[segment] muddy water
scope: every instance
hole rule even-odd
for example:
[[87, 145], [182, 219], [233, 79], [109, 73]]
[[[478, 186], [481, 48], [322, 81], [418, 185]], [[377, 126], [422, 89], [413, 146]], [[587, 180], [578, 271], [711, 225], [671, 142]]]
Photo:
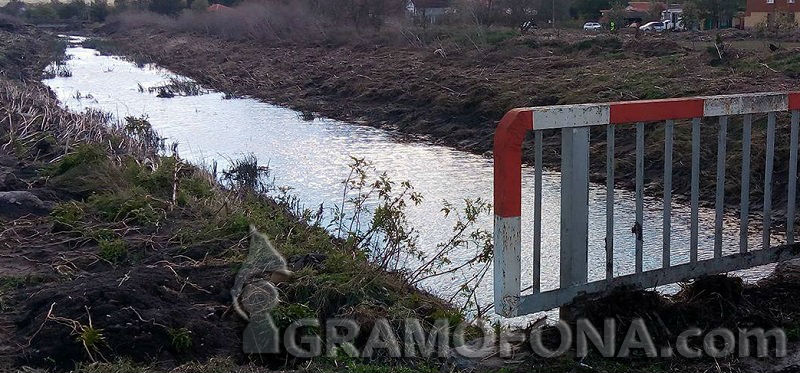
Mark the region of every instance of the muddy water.
[[[190, 97], [161, 98], [140, 89], [164, 84], [169, 78], [178, 76], [155, 66], [137, 67], [132, 63], [116, 57], [102, 56], [94, 50], [77, 46], [68, 49], [70, 77], [45, 80], [66, 107], [78, 111], [90, 108], [105, 110], [120, 119], [126, 116], [146, 116], [158, 132], [170, 142], [178, 142], [181, 156], [193, 162], [208, 164], [216, 160], [223, 168], [230, 160], [252, 153], [263, 163], [268, 163], [277, 185], [286, 186], [309, 208], [317, 208], [321, 203], [330, 208], [342, 200], [342, 180], [347, 177], [352, 156], [364, 158], [374, 163], [377, 170], [386, 172], [395, 180], [409, 180], [424, 197], [424, 202], [410, 211], [410, 220], [420, 235], [420, 247], [431, 253], [450, 234], [454, 221], [443, 217], [441, 210], [443, 199], [456, 203], [466, 198], [492, 200], [492, 160], [449, 148], [420, 142], [401, 141], [395, 134], [383, 130], [326, 119], [304, 121], [297, 112], [248, 98], [224, 99], [224, 94], [216, 92]], [[559, 173], [546, 172], [544, 176], [544, 194], [542, 284], [544, 290], [558, 287], [559, 211]], [[617, 190], [616, 194], [615, 275], [632, 274], [635, 242], [631, 230], [634, 220], [634, 199], [631, 192]], [[592, 184], [590, 192], [590, 280], [604, 277], [605, 191], [604, 186]], [[661, 203], [656, 200], [646, 200], [644, 233], [644, 270], [661, 267]], [[523, 289], [531, 284], [533, 168], [527, 167], [523, 173]], [[675, 203], [672, 224], [672, 264], [688, 263], [689, 229], [689, 208]], [[463, 272], [429, 281], [423, 285], [440, 296], [450, 296], [469, 273]], [[702, 211], [700, 259], [711, 257], [713, 246], [713, 212]], [[477, 293], [482, 304], [492, 302], [491, 271]], [[725, 247], [734, 253], [738, 243], [738, 228], [729, 227]], [[473, 252], [462, 252], [450, 257], [456, 265], [472, 257]], [[742, 273], [748, 280], [758, 278], [767, 268]], [[492, 230], [492, 218], [487, 216], [479, 222], [484, 229]], [[758, 248], [758, 237], [753, 237], [753, 246]]]

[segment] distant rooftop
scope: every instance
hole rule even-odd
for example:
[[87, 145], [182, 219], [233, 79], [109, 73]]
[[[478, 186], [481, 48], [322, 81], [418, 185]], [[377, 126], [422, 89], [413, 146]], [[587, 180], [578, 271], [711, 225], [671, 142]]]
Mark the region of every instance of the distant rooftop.
[[451, 0], [411, 0], [415, 7], [420, 8], [445, 8], [451, 6]]

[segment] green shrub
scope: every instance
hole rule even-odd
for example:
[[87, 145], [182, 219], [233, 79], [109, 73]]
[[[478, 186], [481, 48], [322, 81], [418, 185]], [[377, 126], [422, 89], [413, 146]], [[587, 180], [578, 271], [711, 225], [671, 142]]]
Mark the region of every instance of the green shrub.
[[89, 38], [81, 43], [82, 46], [86, 48], [94, 49], [102, 54], [107, 55], [117, 55], [125, 53], [117, 44], [107, 39], [95, 38]]
[[49, 4], [35, 4], [30, 6], [27, 15], [28, 19], [34, 23], [46, 23], [55, 22], [58, 20], [59, 16], [58, 12]]
[[120, 263], [128, 256], [128, 250], [126, 242], [120, 239], [116, 239], [110, 240], [106, 239], [102, 239], [97, 242], [100, 248], [98, 255], [103, 259], [114, 264]]
[[490, 45], [496, 45], [513, 38], [517, 36], [518, 32], [508, 29], [510, 30], [490, 30], [486, 32], [485, 37], [486, 43]]
[[99, 145], [82, 145], [72, 152], [63, 157], [59, 162], [42, 170], [42, 174], [51, 177], [49, 181], [50, 185], [57, 189], [82, 198], [88, 198], [92, 193], [105, 192], [112, 192], [124, 188], [126, 183], [118, 167], [113, 164], [104, 149]]
[[172, 348], [177, 352], [182, 353], [190, 350], [192, 346], [192, 342], [191, 331], [186, 328], [170, 328], [168, 331], [170, 338]]
[[[281, 303], [273, 309], [271, 313], [277, 327], [282, 330], [286, 328], [294, 322], [303, 319], [317, 319], [317, 313], [305, 304], [295, 303]], [[308, 331], [312, 333], [319, 333], [318, 328], [312, 328]]]
[[107, 157], [105, 150], [99, 145], [94, 145], [84, 144], [78, 146], [74, 151], [64, 156], [59, 162], [45, 170], [45, 174], [52, 176], [56, 176], [61, 175], [79, 166], [95, 165], [104, 161]]
[[140, 165], [132, 160], [127, 161], [124, 167], [125, 178], [136, 187], [140, 188], [144, 192], [162, 198], [171, 198], [174, 179], [174, 173], [177, 162], [174, 157], [162, 157], [159, 166], [152, 171], [149, 167]]
[[163, 139], [156, 133], [151, 124], [145, 116], [139, 117], [129, 116], [125, 118], [125, 132], [131, 137], [138, 140], [149, 149], [160, 150], [164, 149]]
[[192, 10], [200, 12], [204, 11], [208, 8], [209, 4], [210, 3], [206, 0], [195, 0], [191, 2], [191, 6], [190, 6]]
[[180, 11], [186, 7], [184, 0], [150, 0], [149, 2], [148, 9], [153, 12], [166, 15], [177, 15]]
[[85, 216], [85, 212], [82, 204], [74, 201], [61, 203], [56, 206], [51, 213], [51, 215], [57, 223], [73, 227], [79, 222], [83, 220]]
[[178, 203], [181, 205], [187, 205], [189, 198], [193, 198], [200, 199], [212, 197], [214, 194], [214, 188], [209, 179], [201, 175], [197, 172], [193, 172], [190, 176], [181, 179], [178, 189]]
[[117, 193], [109, 193], [91, 196], [89, 200], [89, 204], [96, 208], [103, 218], [113, 221], [129, 220], [142, 225], [156, 225], [161, 221], [164, 215], [162, 209], [154, 207], [153, 204], [157, 204], [161, 203], [151, 197], [145, 192], [138, 188], [134, 188]]
[[769, 66], [782, 72], [786, 75], [792, 78], [796, 78], [800, 77], [800, 57], [794, 52], [784, 52], [772, 56], [769, 63]]
[[465, 321], [464, 315], [458, 311], [445, 309], [439, 309], [434, 311], [430, 318], [433, 320], [444, 319], [448, 320], [449, 326], [454, 329], [457, 326], [461, 323]]
[[79, 340], [83, 343], [88, 350], [95, 350], [99, 348], [102, 343], [106, 340], [102, 333], [102, 330], [91, 326], [84, 326], [79, 336]]
[[233, 213], [224, 224], [223, 228], [224, 232], [228, 234], [232, 234], [245, 233], [249, 231], [250, 223], [250, 219], [243, 214], [239, 213]]

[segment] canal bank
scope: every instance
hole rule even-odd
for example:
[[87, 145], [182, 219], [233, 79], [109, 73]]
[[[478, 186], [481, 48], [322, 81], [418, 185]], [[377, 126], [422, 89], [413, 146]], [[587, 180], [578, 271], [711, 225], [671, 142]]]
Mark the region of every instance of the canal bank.
[[[254, 357], [255, 366], [246, 365], [237, 343], [245, 324], [231, 311], [230, 294], [235, 271], [244, 256], [249, 223], [256, 222], [285, 255], [309, 253], [329, 255], [319, 268], [314, 258], [293, 269], [301, 276], [280, 288], [290, 295], [280, 313], [288, 320], [307, 315], [309, 310], [324, 309], [305, 296], [314, 291], [329, 309], [367, 323], [375, 316], [461, 317], [442, 302], [417, 291], [381, 271], [373, 271], [340, 247], [325, 231], [301, 223], [280, 204], [216, 189], [203, 171], [168, 156], [143, 160], [136, 155], [151, 148], [138, 146], [133, 154], [119, 144], [137, 142], [118, 131], [107, 137], [99, 117], [92, 119], [62, 110], [47, 89], [13, 82], [2, 86], [2, 97], [23, 99], [0, 101], [3, 113], [12, 115], [2, 128], [1, 140], [24, 139], [9, 157], [3, 164], [19, 181], [8, 188], [39, 193], [42, 201], [58, 203], [50, 215], [3, 218], [3, 305], [0, 332], [6, 342], [0, 349], [3, 362], [10, 361], [15, 370], [20, 365], [52, 366], [54, 361], [68, 367], [77, 360], [84, 363], [78, 371], [93, 372], [167, 371], [187, 361], [174, 372], [273, 371], [270, 367], [287, 368], [286, 358]], [[653, 322], [652, 330], [675, 332], [693, 324], [705, 329], [743, 325], [796, 329], [796, 304], [785, 301], [800, 294], [791, 271], [759, 286], [741, 286], [736, 280], [706, 281], [690, 286], [678, 297], [669, 300], [650, 292], [620, 293], [606, 301], [593, 302], [590, 310], [595, 317], [616, 316], [624, 323], [637, 315]], [[728, 363], [738, 369], [748, 369], [752, 361], [703, 359], [699, 360], [635, 358], [621, 361], [591, 357], [587, 359], [540, 359], [524, 354], [524, 344], [513, 365], [484, 367], [488, 371], [652, 371], [657, 370], [702, 371]], [[343, 358], [290, 361], [288, 367], [311, 372], [344, 371], [441, 371], [442, 360], [366, 360]], [[24, 37], [0, 34], [24, 41], [27, 63], [43, 48], [44, 35], [34, 34]], [[99, 136], [93, 141], [69, 141], [68, 148], [60, 141], [65, 133], [76, 133], [75, 123]], [[96, 194], [94, 198], [60, 193], [51, 187], [74, 179], [104, 182], [99, 185], [69, 185], [63, 192]], [[8, 136], [34, 119], [49, 124], [25, 136]], [[133, 207], [128, 216], [112, 209]], [[143, 201], [145, 205], [129, 206], [126, 201]], [[112, 362], [90, 364], [92, 357]], [[94, 75], [111, 74], [100, 69]], [[178, 195], [173, 193], [177, 177]], [[346, 303], [330, 303], [332, 298]]]
[[[331, 225], [338, 211], [349, 210], [352, 193], [345, 200], [342, 182], [353, 172], [351, 165], [356, 158], [365, 160], [367, 176], [409, 182], [421, 199], [406, 208], [409, 237], [418, 253], [441, 261], [444, 276], [420, 276], [419, 286], [460, 305], [471, 304], [470, 309], [491, 309], [493, 276], [486, 261], [472, 261], [485, 250], [485, 242], [466, 241], [441, 253], [443, 243], [450, 242], [459, 217], [442, 211], [458, 211], [468, 202], [491, 201], [493, 165], [490, 159], [440, 145], [407, 141], [396, 132], [323, 118], [308, 120], [299, 112], [246, 97], [235, 97], [198, 86], [193, 80], [156, 65], [140, 64], [118, 56], [102, 55], [92, 48], [98, 42], [76, 38], [63, 67], [70, 72], [69, 76], [57, 76], [44, 81], [55, 93], [64, 106], [76, 111], [95, 110], [110, 113], [119, 120], [144, 117], [168, 143], [175, 143], [183, 158], [195, 164], [217, 165], [221, 169], [229, 167], [231, 161], [249, 154], [269, 165], [274, 194], [280, 198], [291, 198], [320, 215], [320, 224], [336, 235], [338, 224]], [[548, 213], [542, 218], [542, 289], [555, 289], [559, 285], [560, 209], [560, 174], [548, 171], [544, 176], [543, 203]], [[615, 277], [633, 273], [636, 238], [630, 231], [635, 219], [635, 199], [632, 193], [620, 188], [615, 194]], [[590, 184], [589, 280], [593, 281], [603, 277], [606, 260], [605, 239], [606, 191], [602, 185]], [[661, 266], [661, 204], [655, 198], [644, 202], [645, 223], [641, 229], [644, 249], [643, 268], [647, 271]], [[675, 248], [671, 260], [673, 264], [690, 261], [690, 212], [687, 205], [674, 202], [671, 235]], [[705, 259], [714, 256], [714, 210], [700, 209], [699, 259]], [[532, 231], [523, 232], [523, 288], [530, 286], [533, 279]], [[479, 231], [478, 237], [487, 237], [493, 228], [491, 216], [486, 209], [479, 209], [471, 226]], [[738, 225], [732, 219], [723, 241], [726, 255], [734, 251], [739, 239]], [[751, 283], [771, 273], [772, 265], [736, 273]], [[396, 264], [404, 270], [413, 272], [426, 261], [411, 257]], [[535, 177], [533, 168], [527, 167], [522, 172], [525, 191], [532, 189]], [[465, 278], [477, 286], [469, 298], [462, 290]], [[534, 212], [526, 208], [522, 218], [527, 226], [533, 226]], [[367, 201], [366, 210], [374, 210], [380, 204], [373, 197]], [[524, 206], [532, 205], [533, 193], [525, 193]], [[750, 247], [759, 247], [759, 236], [753, 234]], [[556, 316], [554, 311], [531, 316]], [[678, 286], [659, 289], [674, 293]], [[361, 221], [371, 220], [368, 212]]]
[[[63, 109], [50, 90], [40, 83], [42, 70], [67, 77], [62, 43], [36, 29], [25, 27], [14, 32], [0, 31], [1, 54], [0, 111], [4, 117], [0, 131], [0, 256], [0, 368], [15, 371], [25, 366], [58, 371], [106, 372], [167, 371], [182, 365], [183, 371], [233, 371], [252, 363], [254, 371], [301, 368], [314, 371], [374, 370], [431, 371], [445, 362], [439, 359], [349, 361], [344, 365], [333, 359], [299, 360], [282, 353], [266, 357], [244, 355], [241, 338], [247, 323], [232, 307], [232, 290], [243, 261], [254, 252], [249, 233], [254, 228], [268, 236], [293, 273], [291, 280], [278, 283], [281, 303], [271, 310], [277, 326], [283, 328], [296, 319], [346, 317], [359, 320], [365, 327], [382, 317], [392, 323], [412, 316], [429, 327], [435, 319], [462, 320], [462, 313], [447, 303], [412, 286], [402, 274], [382, 269], [321, 227], [296, 214], [291, 204], [256, 193], [244, 183], [219, 184], [212, 174], [174, 154], [161, 152], [147, 121], [131, 119], [121, 126], [99, 112], [76, 113]], [[236, 180], [245, 180], [243, 168], [230, 168], [227, 174]], [[61, 69], [44, 69], [54, 58]]]
[[[441, 35], [441, 41], [423, 45], [386, 41], [384, 34], [365, 31], [362, 36], [327, 44], [312, 40], [306, 43], [293, 39], [283, 42], [253, 40], [216, 35], [213, 30], [206, 35], [176, 31], [177, 25], [126, 23], [124, 18], [102, 29], [126, 54], [143, 56], [220, 91], [246, 95], [305, 112], [345, 121], [392, 129], [411, 136], [480, 154], [491, 152], [495, 125], [507, 110], [516, 107], [790, 90], [798, 83], [790, 71], [757, 67], [782, 63], [791, 54], [731, 49], [732, 60], [720, 65], [706, 51], [685, 47], [668, 36], [635, 35], [595, 36], [566, 31], [558, 35], [542, 30], [488, 44], [458, 45], [459, 34], [433, 30], [428, 33]], [[656, 139], [664, 134], [662, 124], [647, 126], [645, 154], [646, 194], [660, 195], [663, 175], [663, 148]], [[617, 186], [633, 190], [635, 177], [634, 139], [632, 126], [621, 126], [617, 133]], [[736, 121], [728, 135], [726, 203], [735, 208], [738, 202], [741, 169], [734, 166], [741, 155], [740, 122]], [[690, 140], [690, 123], [680, 123], [675, 128], [674, 175], [687, 181], [691, 163]], [[786, 204], [788, 145], [787, 139], [777, 139], [774, 204], [779, 209]], [[592, 181], [605, 182], [605, 131], [599, 129], [592, 136]], [[544, 166], [557, 170], [560, 164], [560, 139], [555, 133], [545, 135]], [[714, 169], [703, 169], [700, 184], [701, 203], [714, 204]], [[755, 117], [754, 154], [763, 154], [765, 118]], [[715, 143], [717, 122], [710, 121], [702, 125], [702, 143]], [[702, 164], [715, 164], [716, 148], [706, 148], [700, 154]], [[764, 180], [764, 162], [753, 162], [751, 173], [753, 180]], [[674, 192], [681, 197], [689, 195], [689, 182], [673, 184]], [[532, 164], [533, 149], [527, 142], [523, 157]], [[751, 191], [753, 206], [761, 204], [759, 190]], [[780, 118], [778, 126], [782, 132], [788, 128], [788, 118]]]

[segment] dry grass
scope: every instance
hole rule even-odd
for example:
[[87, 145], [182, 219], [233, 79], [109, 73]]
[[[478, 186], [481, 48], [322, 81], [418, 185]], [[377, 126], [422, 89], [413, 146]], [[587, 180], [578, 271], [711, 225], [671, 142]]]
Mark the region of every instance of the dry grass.
[[24, 85], [6, 80], [0, 80], [0, 113], [1, 121], [0, 136], [4, 141], [0, 148], [4, 151], [20, 154], [31, 150], [35, 152], [46, 146], [51, 147], [63, 145], [63, 154], [67, 153], [76, 145], [88, 142], [106, 144], [111, 154], [134, 154], [144, 157], [153, 157], [157, 151], [148, 144], [130, 136], [125, 136], [123, 128], [112, 123], [108, 114], [95, 111], [89, 111], [80, 114], [63, 110], [58, 106], [57, 101], [52, 100], [46, 87], [39, 85]]
[[225, 10], [214, 12], [185, 10], [176, 18], [145, 11], [129, 11], [110, 17], [105, 29], [111, 32], [124, 32], [135, 29], [163, 30], [209, 36], [234, 41], [254, 41], [271, 45], [338, 46], [350, 45], [440, 48], [448, 51], [465, 49], [482, 48], [500, 43], [519, 34], [517, 29], [499, 26], [487, 27], [479, 25], [470, 19], [453, 24], [432, 26], [414, 22], [402, 13], [394, 11], [369, 20], [365, 26], [355, 21], [352, 14], [339, 14], [328, 5], [311, 6], [312, 2], [267, 2], [249, 1]]
[[292, 6], [276, 2], [270, 3], [247, 2], [238, 6], [218, 12], [205, 12], [185, 11], [176, 19], [150, 12], [140, 11], [129, 11], [110, 18], [107, 26], [115, 30], [123, 30], [141, 28], [152, 28], [193, 33], [218, 37], [230, 40], [256, 40], [275, 43], [295, 42], [329, 42], [335, 40], [353, 40], [358, 34], [350, 27], [332, 23], [319, 16], [310, 15], [299, 6]]

